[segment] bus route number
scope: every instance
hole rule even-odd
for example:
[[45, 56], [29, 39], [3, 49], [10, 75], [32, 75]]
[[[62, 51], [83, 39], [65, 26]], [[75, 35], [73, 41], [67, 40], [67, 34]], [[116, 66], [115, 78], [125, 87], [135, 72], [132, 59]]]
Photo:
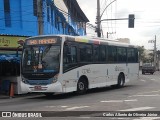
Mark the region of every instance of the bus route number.
[[57, 41], [54, 39], [42, 39], [40, 40], [29, 40], [27, 41], [27, 45], [31, 45], [44, 44], [55, 44]]

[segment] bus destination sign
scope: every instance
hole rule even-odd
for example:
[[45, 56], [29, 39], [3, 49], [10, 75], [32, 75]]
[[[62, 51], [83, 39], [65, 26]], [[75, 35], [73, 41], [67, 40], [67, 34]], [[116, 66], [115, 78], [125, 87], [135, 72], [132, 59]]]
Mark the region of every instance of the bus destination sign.
[[27, 45], [35, 45], [48, 44], [53, 44], [57, 43], [57, 40], [52, 38], [53, 39], [41, 39], [37, 40], [35, 39], [31, 40], [27, 40]]

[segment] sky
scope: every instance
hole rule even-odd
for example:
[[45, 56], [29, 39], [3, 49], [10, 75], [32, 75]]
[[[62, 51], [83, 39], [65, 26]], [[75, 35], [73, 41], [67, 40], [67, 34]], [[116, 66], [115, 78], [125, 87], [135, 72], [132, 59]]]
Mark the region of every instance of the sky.
[[[128, 18], [129, 13], [130, 14], [134, 14], [135, 16], [135, 21], [134, 28], [128, 28], [128, 20], [105, 21], [103, 22], [102, 23], [103, 34], [106, 39], [107, 35], [107, 32], [112, 33], [114, 34], [109, 34], [109, 39], [125, 38], [129, 38], [130, 39], [130, 43], [136, 45], [143, 46], [147, 49], [153, 49], [154, 47], [154, 43], [148, 43], [149, 40], [155, 40], [155, 34], [156, 36], [157, 50], [160, 50], [160, 0], [117, 0], [111, 4], [106, 10], [102, 16], [102, 19], [107, 19], [124, 18]], [[97, 0], [77, 0], [78, 3], [81, 8], [89, 20], [91, 24], [95, 25], [97, 12]], [[100, 0], [101, 9], [101, 13], [103, 12], [104, 8], [114, 0]]]

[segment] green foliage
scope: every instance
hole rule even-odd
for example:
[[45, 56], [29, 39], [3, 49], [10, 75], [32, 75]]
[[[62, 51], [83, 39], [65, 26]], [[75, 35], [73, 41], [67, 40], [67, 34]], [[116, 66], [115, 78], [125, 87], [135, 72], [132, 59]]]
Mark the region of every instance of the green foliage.
[[144, 63], [152, 63], [153, 61], [153, 57], [154, 59], [153, 54], [154, 53], [149, 53], [149, 57], [146, 56], [144, 50], [145, 52], [145, 50], [144, 46], [140, 46], [138, 47], [139, 55], [139, 60], [143, 62]]
[[144, 50], [145, 52], [144, 46], [140, 46], [138, 47], [139, 55], [139, 59], [140, 61], [144, 61], [145, 57]]

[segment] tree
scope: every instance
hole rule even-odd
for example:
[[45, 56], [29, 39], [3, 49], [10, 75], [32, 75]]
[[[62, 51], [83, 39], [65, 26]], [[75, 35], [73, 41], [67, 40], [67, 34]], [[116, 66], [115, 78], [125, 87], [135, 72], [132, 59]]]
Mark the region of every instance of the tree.
[[144, 46], [140, 46], [138, 47], [139, 55], [139, 60], [143, 62], [145, 59], [145, 52], [144, 54], [145, 49]]
[[153, 53], [149, 53], [148, 63], [149, 62], [153, 62], [154, 60], [154, 54]]
[[138, 47], [139, 55], [139, 60], [143, 63], [152, 63], [154, 58], [153, 53], [149, 53], [148, 55], [145, 54], [145, 50], [144, 46], [140, 46]]

